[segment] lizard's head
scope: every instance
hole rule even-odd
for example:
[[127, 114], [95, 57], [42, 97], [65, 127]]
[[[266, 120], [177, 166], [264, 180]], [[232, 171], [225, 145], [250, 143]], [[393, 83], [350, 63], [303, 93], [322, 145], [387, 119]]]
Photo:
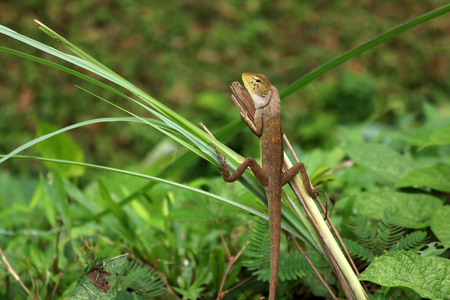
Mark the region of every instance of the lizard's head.
[[265, 75], [261, 74], [253, 73], [242, 73], [242, 77], [244, 84], [250, 95], [254, 103], [256, 109], [265, 107], [269, 103], [272, 96], [271, 84]]

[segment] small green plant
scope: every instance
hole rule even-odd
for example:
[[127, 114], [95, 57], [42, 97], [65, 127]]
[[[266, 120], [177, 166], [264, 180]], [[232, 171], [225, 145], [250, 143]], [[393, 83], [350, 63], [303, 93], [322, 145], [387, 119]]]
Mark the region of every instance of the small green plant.
[[147, 297], [155, 297], [160, 296], [166, 293], [167, 288], [163, 278], [160, 274], [151, 268], [143, 265], [133, 260], [134, 261], [130, 261], [128, 268], [125, 273], [123, 277], [121, 282], [121, 286], [122, 290], [135, 293], [140, 296]]
[[[244, 260], [243, 264], [248, 268], [257, 279], [265, 281], [269, 281], [270, 271], [270, 243], [269, 228], [267, 223], [258, 219], [254, 219], [250, 227], [250, 231], [249, 244], [244, 252]], [[314, 276], [314, 273], [304, 256], [299, 251], [291, 251], [280, 254], [280, 262], [279, 277], [281, 281], [290, 280], [295, 280], [307, 276]], [[324, 266], [327, 264], [318, 255], [314, 261], [314, 265], [318, 266], [319, 265]]]
[[345, 227], [354, 234], [355, 238], [351, 240], [349, 239], [344, 239], [344, 244], [351, 255], [360, 259], [370, 262], [389, 252], [419, 248], [425, 245], [427, 238], [427, 233], [424, 231], [415, 231], [411, 233], [406, 233], [406, 229], [395, 224], [401, 223], [399, 214], [395, 211], [391, 211], [387, 210], [383, 216], [379, 221], [370, 219], [366, 216], [353, 216], [344, 223]]
[[[223, 297], [237, 289], [244, 263], [239, 260], [246, 247], [246, 243], [228, 243], [220, 227], [222, 217], [228, 217], [238, 209], [267, 221], [264, 191], [250, 173], [241, 181], [251, 197], [233, 200], [233, 193], [211, 192], [192, 182], [183, 184], [164, 178], [175, 168], [198, 156], [213, 165], [218, 165], [215, 153], [207, 144], [213, 142], [233, 165], [238, 165], [244, 158], [217, 140], [241, 131], [239, 120], [215, 133], [217, 141], [201, 129], [138, 88], [38, 21], [40, 29], [55, 39], [75, 55], [70, 55], [1, 26], [0, 33], [6, 35], [99, 76], [111, 85], [68, 67], [2, 46], [0, 51], [28, 59], [74, 75], [128, 101], [155, 118], [144, 118], [85, 90], [91, 96], [95, 96], [132, 117], [88, 120], [57, 130], [43, 124], [38, 127], [39, 137], [1, 157], [0, 163], [12, 158], [45, 161], [48, 172], [29, 183], [2, 173], [2, 224], [6, 227], [2, 242], [6, 250], [0, 248], [4, 267], [0, 274], [8, 297], [17, 296], [54, 299], [58, 295], [69, 295], [75, 281], [73, 260], [84, 265], [95, 257], [105, 257], [104, 252], [118, 254], [129, 250], [146, 262], [158, 262], [158, 271], [168, 279], [167, 283], [178, 296], [188, 299]], [[336, 204], [337, 217], [356, 215], [365, 217], [353, 218], [353, 234], [359, 243], [350, 250], [371, 264], [357, 278], [326, 226], [317, 230], [313, 226], [314, 218], [309, 218], [292, 195], [286, 192], [283, 204], [283, 229], [291, 235], [293, 241], [300, 240], [308, 251], [316, 251], [320, 262], [326, 262], [325, 273], [333, 268], [336, 276], [326, 282], [334, 285], [339, 297], [363, 300], [367, 295], [359, 280], [367, 280], [385, 287], [395, 287], [404, 292], [409, 289], [424, 297], [435, 299], [449, 298], [448, 261], [445, 251], [450, 247], [449, 224], [450, 208], [444, 205], [444, 194], [449, 192], [450, 167], [444, 149], [431, 157], [421, 156], [421, 150], [450, 144], [448, 125], [431, 121], [442, 120], [425, 104], [428, 124], [413, 137], [409, 131], [379, 134], [380, 140], [365, 144], [357, 133], [358, 141], [346, 139], [334, 152], [337, 162], [346, 158], [351, 161], [335, 181], [322, 180], [328, 188], [338, 184], [347, 196]], [[148, 126], [190, 151], [155, 176], [150, 176], [144, 168], [134, 172], [84, 162], [83, 152], [70, 138], [50, 139], [69, 130], [102, 122], [125, 122]], [[449, 12], [449, 4], [397, 27], [338, 57], [307, 74], [280, 93], [286, 98], [337, 66], [411, 28]], [[111, 278], [113, 262], [98, 258], [87, 266], [75, 288], [97, 289], [114, 298], [125, 263], [119, 267], [116, 278]], [[264, 280], [267, 275], [267, 244], [262, 221], [255, 225], [245, 263], [252, 273]], [[307, 269], [299, 255], [289, 252], [283, 261], [286, 266], [280, 268], [281, 279], [308, 280]], [[146, 280], [132, 280], [125, 285], [143, 295], [161, 293], [161, 279], [148, 269], [134, 265], [134, 273], [148, 276], [155, 280], [155, 286]], [[197, 203], [216, 201], [226, 206], [223, 213], [205, 208], [184, 210], [176, 205], [182, 202], [174, 195], [180, 190], [191, 194], [191, 200], [203, 199]], [[437, 237], [428, 249], [415, 249], [426, 240], [422, 233], [406, 235], [404, 230], [427, 228]], [[86, 170], [100, 170], [107, 174], [81, 188], [76, 183]], [[42, 156], [18, 156], [20, 152], [44, 141], [49, 142], [38, 150]], [[256, 286], [240, 292], [248, 298], [266, 292], [266, 285]], [[180, 220], [191, 218], [195, 230], [181, 230]], [[385, 144], [392, 139], [405, 147], [400, 150]], [[387, 209], [395, 209], [397, 217], [385, 219]], [[198, 220], [216, 225], [213, 231]], [[226, 236], [233, 236], [234, 226], [229, 226]], [[55, 246], [43, 251], [41, 245], [49, 243]], [[362, 227], [368, 222], [374, 222], [368, 229]], [[329, 234], [328, 241], [318, 234]], [[15, 253], [18, 245], [24, 253]], [[391, 292], [381, 289], [386, 296]]]
[[[87, 265], [80, 276], [76, 285], [69, 295], [64, 299], [145, 299], [148, 297], [156, 297], [162, 295], [166, 292], [166, 285], [160, 274], [147, 266], [142, 265], [135, 261], [128, 262], [127, 254], [109, 259], [103, 258], [96, 258]], [[137, 295], [130, 298], [130, 294]]]

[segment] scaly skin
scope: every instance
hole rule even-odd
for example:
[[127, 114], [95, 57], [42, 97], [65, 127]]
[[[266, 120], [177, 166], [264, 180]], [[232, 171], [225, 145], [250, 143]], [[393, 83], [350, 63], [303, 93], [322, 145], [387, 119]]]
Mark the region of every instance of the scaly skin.
[[289, 182], [300, 172], [302, 175], [302, 180], [305, 187], [311, 196], [315, 196], [317, 192], [311, 189], [309, 180], [304, 167], [304, 163], [298, 163], [282, 174], [283, 152], [282, 138], [283, 134], [280, 119], [280, 98], [277, 89], [271, 85], [269, 81], [265, 75], [253, 73], [244, 73], [242, 77], [244, 84], [252, 99], [256, 109], [253, 123], [246, 114], [241, 111], [241, 119], [245, 122], [255, 135], [260, 138], [261, 158], [261, 166], [259, 166], [255, 159], [251, 157], [247, 158], [235, 171], [233, 174], [230, 174], [229, 167], [224, 158], [216, 148], [216, 153], [222, 165], [221, 175], [226, 182], [232, 182], [238, 179], [245, 171], [249, 166], [258, 180], [264, 186], [268, 202], [271, 250], [270, 253], [271, 260], [270, 267], [270, 283], [269, 300], [274, 300], [276, 291], [279, 265], [279, 256], [281, 225], [281, 190], [283, 185]]

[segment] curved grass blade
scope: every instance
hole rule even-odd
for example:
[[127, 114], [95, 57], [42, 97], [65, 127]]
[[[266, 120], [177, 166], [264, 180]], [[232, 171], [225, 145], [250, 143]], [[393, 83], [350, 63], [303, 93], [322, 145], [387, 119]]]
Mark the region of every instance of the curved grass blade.
[[[171, 181], [152, 176], [130, 171], [115, 168], [92, 164], [79, 162], [70, 161], [32, 156], [15, 155], [13, 158], [28, 159], [32, 159], [49, 162], [82, 166], [88, 168], [114, 172], [127, 175], [133, 176], [168, 185], [181, 189], [186, 190], [209, 197], [209, 198], [223, 202], [234, 206], [254, 215], [264, 219], [268, 222], [268, 215], [260, 212], [252, 208], [234, 201], [230, 200], [208, 192], [185, 185]], [[302, 240], [305, 241], [304, 237], [303, 237], [292, 227], [288, 224], [282, 222], [282, 228], [286, 230]]]
[[[34, 139], [20, 146], [8, 154], [3, 156], [0, 160], [0, 164], [19, 153], [32, 146], [51, 137], [63, 132], [84, 126], [93, 124], [97, 123], [110, 122], [132, 122], [145, 123], [137, 118], [132, 118], [128, 117], [120, 118], [115, 117], [113, 118], [102, 118], [85, 121], [74, 124]], [[148, 119], [147, 122], [151, 123], [155, 123], [155, 126], [164, 126], [164, 123], [156, 120]]]
[[350, 59], [364, 52], [369, 50], [382, 43], [389, 40], [405, 31], [423, 23], [450, 12], [450, 3], [433, 11], [426, 13], [391, 30], [347, 52], [328, 62], [300, 78], [280, 93], [280, 97], [284, 99], [295, 93], [308, 84], [327, 72], [331, 70]]

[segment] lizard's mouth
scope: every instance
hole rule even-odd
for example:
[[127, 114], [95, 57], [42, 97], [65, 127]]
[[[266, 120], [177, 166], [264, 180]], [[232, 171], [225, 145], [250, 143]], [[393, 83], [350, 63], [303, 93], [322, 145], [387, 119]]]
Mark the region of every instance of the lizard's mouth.
[[260, 96], [252, 93], [251, 92], [249, 93], [254, 103], [256, 109], [261, 108], [263, 108], [268, 105], [272, 96], [272, 92], [270, 90], [269, 93], [265, 94], [264, 96]]

